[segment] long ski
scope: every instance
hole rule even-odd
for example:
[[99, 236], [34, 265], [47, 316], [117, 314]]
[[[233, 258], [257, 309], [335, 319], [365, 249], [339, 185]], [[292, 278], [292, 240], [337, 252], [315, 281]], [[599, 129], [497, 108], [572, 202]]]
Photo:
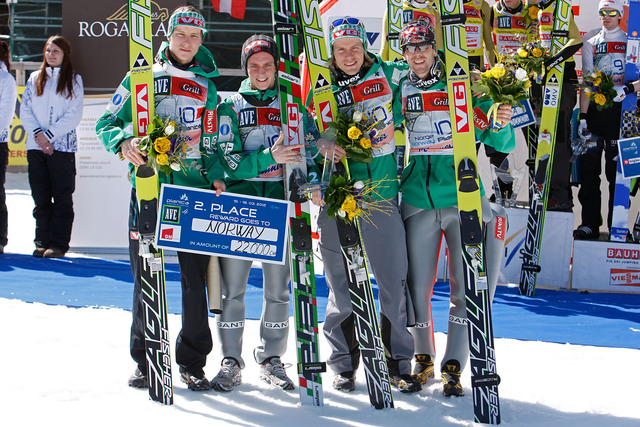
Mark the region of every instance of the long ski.
[[465, 18], [463, 4], [463, 0], [440, 0], [441, 19], [443, 31], [447, 85], [450, 98], [449, 102], [456, 174], [458, 203], [461, 231], [462, 249], [465, 266], [465, 288], [470, 354], [474, 415], [475, 422], [494, 424], [500, 424], [500, 412], [498, 391], [499, 377], [496, 370], [490, 299], [485, 268], [481, 200], [477, 163], [475, 134], [469, 76], [469, 65], [466, 41]]
[[[304, 149], [301, 149], [302, 164], [284, 164], [285, 193], [292, 204], [290, 223], [291, 280], [295, 311], [300, 403], [323, 406], [323, 395], [321, 372], [326, 371], [325, 363], [320, 361], [318, 333], [318, 321], [313, 249], [312, 244], [310, 206], [306, 196], [300, 191], [306, 183], [307, 172]], [[285, 145], [305, 144], [302, 116], [306, 113], [301, 98], [299, 54], [299, 46], [297, 32], [297, 0], [272, 0], [274, 35], [279, 48], [280, 56], [278, 79], [280, 98], [282, 128], [285, 135]]]
[[[539, 263], [543, 229], [546, 212], [554, 150], [557, 131], [557, 122], [560, 105], [564, 71], [564, 61], [550, 67], [547, 72], [543, 92], [543, 103], [537, 143], [532, 199], [530, 205], [527, 227], [523, 249], [520, 250], [522, 261], [519, 289], [520, 294], [531, 296], [535, 295], [535, 290], [537, 275], [541, 269]], [[571, 0], [557, 0], [555, 6], [554, 25], [551, 37], [551, 56], [557, 55], [567, 42], [571, 15]]]
[[[610, 241], [626, 242], [629, 231], [628, 227], [629, 213], [629, 202], [631, 179], [623, 177], [620, 156], [618, 156], [615, 188], [613, 204], [612, 220], [610, 236]], [[639, 57], [640, 39], [637, 35], [640, 30], [640, 24], [638, 20], [640, 16], [640, 0], [629, 0], [627, 27], [627, 43], [624, 82], [637, 81], [639, 76], [638, 66], [640, 61]], [[637, 137], [637, 93], [631, 92], [623, 99], [620, 130], [620, 138]]]
[[[145, 321], [145, 344], [148, 372], [149, 394], [152, 400], [168, 405], [173, 404], [173, 396], [166, 291], [163, 251], [154, 247], [154, 242], [157, 218], [159, 182], [157, 173], [150, 167], [142, 166], [135, 171], [139, 213], [138, 222], [142, 293]], [[130, 53], [130, 76], [134, 134], [139, 137], [147, 134], [149, 124], [153, 116], [154, 107], [152, 66], [153, 62], [151, 20], [151, 3], [144, 0], [129, 0]]]
[[[388, 0], [386, 25], [387, 24], [386, 30], [388, 47], [388, 56], [387, 60], [392, 61], [402, 61], [403, 57], [402, 50], [400, 46], [400, 33], [403, 23], [403, 0]], [[406, 147], [406, 140], [404, 131], [405, 125], [403, 121], [402, 127], [395, 129], [394, 136], [396, 147], [396, 157], [398, 174], [398, 178], [401, 179], [404, 168], [408, 162], [408, 151]]]
[[[379, 323], [363, 246], [358, 224], [348, 224], [342, 220], [336, 219], [351, 298], [357, 333], [364, 367], [370, 402], [377, 409], [393, 407], [393, 401]], [[326, 130], [328, 121], [333, 121], [337, 109], [334, 95], [331, 86], [330, 74], [327, 65], [328, 56], [322, 26], [318, 0], [299, 0], [306, 56], [318, 125], [321, 131]]]

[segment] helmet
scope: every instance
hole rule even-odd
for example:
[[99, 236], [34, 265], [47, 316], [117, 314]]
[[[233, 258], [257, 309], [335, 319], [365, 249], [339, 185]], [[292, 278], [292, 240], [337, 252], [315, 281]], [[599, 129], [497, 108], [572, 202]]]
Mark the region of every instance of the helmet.
[[428, 21], [422, 18], [417, 18], [410, 21], [403, 26], [400, 33], [400, 44], [402, 48], [410, 44], [421, 44], [426, 43], [432, 46], [435, 46], [435, 33], [433, 28]]

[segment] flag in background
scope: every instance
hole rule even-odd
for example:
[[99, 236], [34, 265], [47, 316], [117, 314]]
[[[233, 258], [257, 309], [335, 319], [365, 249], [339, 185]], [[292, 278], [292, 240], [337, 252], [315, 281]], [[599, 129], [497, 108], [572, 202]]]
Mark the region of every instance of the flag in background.
[[246, 6], [246, 0], [211, 0], [214, 11], [222, 13], [226, 13], [230, 14], [234, 18], [243, 20], [244, 18]]

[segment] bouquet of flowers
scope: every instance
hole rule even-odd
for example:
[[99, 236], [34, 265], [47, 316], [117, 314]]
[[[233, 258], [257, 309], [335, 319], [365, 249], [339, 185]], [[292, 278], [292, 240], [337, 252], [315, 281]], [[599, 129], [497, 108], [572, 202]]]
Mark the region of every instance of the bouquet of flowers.
[[181, 127], [174, 121], [168, 118], [164, 119], [156, 115], [153, 118], [148, 128], [148, 134], [141, 139], [138, 148], [147, 158], [147, 165], [152, 168], [157, 172], [161, 171], [168, 175], [173, 171], [179, 171], [185, 168], [184, 162], [186, 157], [187, 147], [190, 138], [183, 133]]
[[524, 15], [526, 27], [529, 31], [526, 39], [531, 40], [538, 38], [537, 30], [538, 30], [540, 7], [535, 4], [529, 4], [529, 1], [527, 0], [524, 7]]
[[372, 149], [372, 143], [375, 139], [377, 132], [384, 127], [383, 123], [374, 117], [368, 118], [362, 111], [355, 110], [351, 116], [345, 113], [339, 112], [335, 121], [328, 123], [330, 127], [337, 131], [336, 142], [340, 147], [344, 148], [350, 158], [354, 161], [360, 163], [369, 163], [373, 160]]
[[618, 95], [614, 87], [613, 77], [610, 74], [598, 71], [595, 71], [591, 73], [583, 76], [583, 83], [582, 87], [586, 95], [593, 104], [594, 102], [598, 111], [611, 107], [613, 103], [613, 99]]
[[389, 213], [388, 209], [382, 205], [380, 201], [376, 200], [372, 196], [378, 193], [377, 189], [383, 184], [384, 180], [372, 182], [368, 187], [362, 181], [350, 180], [340, 175], [334, 175], [325, 191], [324, 199], [327, 206], [327, 214], [329, 218], [333, 218], [337, 216], [346, 222], [350, 224], [358, 217], [373, 224], [370, 219], [372, 210]]
[[548, 58], [549, 53], [547, 48], [544, 45], [541, 40], [535, 40], [537, 41], [523, 43], [522, 47], [518, 49], [513, 57], [514, 62], [527, 71], [529, 77], [536, 81], [538, 83], [540, 83], [545, 73], [544, 61]]
[[471, 87], [471, 91], [482, 94], [486, 98], [490, 98], [494, 103], [489, 110], [487, 115], [492, 118], [492, 130], [498, 133], [500, 126], [496, 121], [497, 111], [500, 105], [504, 104], [512, 106], [519, 105], [521, 100], [529, 99], [529, 93], [528, 89], [531, 85], [526, 69], [519, 67], [515, 62], [498, 62], [494, 67], [480, 74], [479, 78]]

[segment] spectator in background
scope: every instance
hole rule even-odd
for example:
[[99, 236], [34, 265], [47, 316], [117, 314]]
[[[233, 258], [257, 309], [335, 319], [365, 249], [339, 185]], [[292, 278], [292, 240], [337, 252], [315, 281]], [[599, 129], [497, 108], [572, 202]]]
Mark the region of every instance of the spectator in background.
[[27, 153], [29, 182], [35, 206], [32, 214], [36, 221], [34, 257], [58, 258], [64, 256], [68, 250], [74, 216], [73, 205], [73, 193], [75, 189], [75, 153], [77, 149], [77, 140], [76, 129], [82, 117], [83, 99], [84, 94], [81, 76], [74, 72], [71, 59], [71, 48], [67, 40], [58, 34], [47, 39], [44, 49], [44, 58], [39, 69], [32, 73], [26, 85], [20, 109], [20, 118], [27, 134]]
[[8, 216], [6, 203], [5, 184], [5, 179], [8, 162], [8, 143], [10, 139], [10, 125], [14, 116], [17, 97], [17, 90], [15, 78], [11, 74], [10, 58], [11, 58], [9, 46], [5, 40], [0, 41], [0, 254], [4, 253], [4, 248], [8, 242]]

